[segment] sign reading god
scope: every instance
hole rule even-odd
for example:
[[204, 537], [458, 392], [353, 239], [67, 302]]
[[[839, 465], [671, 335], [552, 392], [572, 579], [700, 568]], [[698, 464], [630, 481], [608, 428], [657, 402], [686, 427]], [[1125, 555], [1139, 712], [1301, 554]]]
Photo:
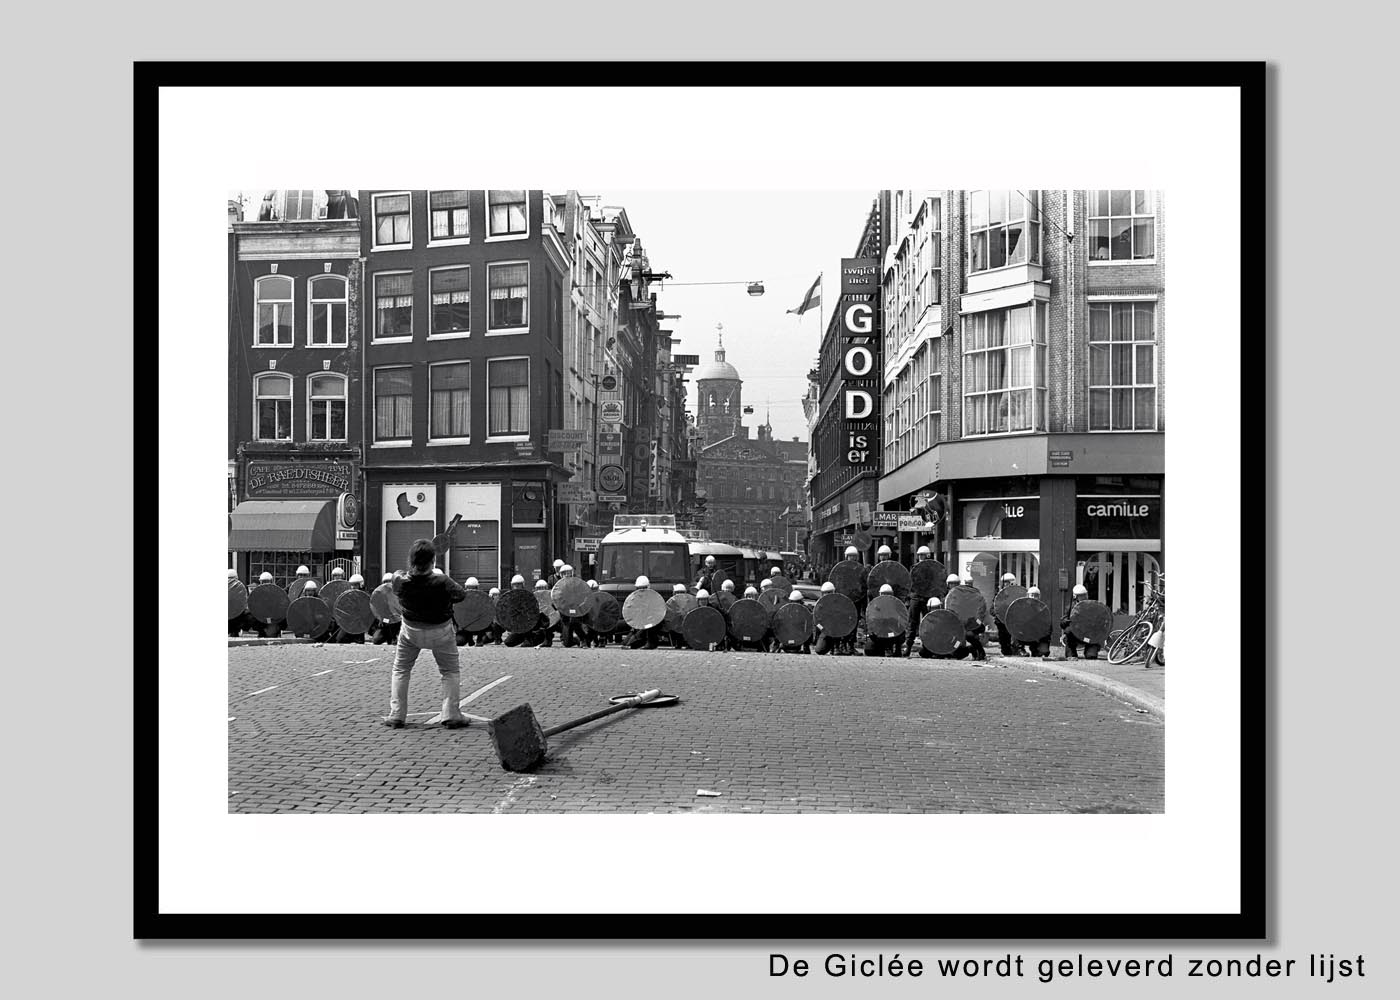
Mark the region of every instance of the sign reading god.
[[855, 258], [842, 260], [842, 296], [838, 304], [842, 350], [841, 372], [842, 378], [843, 451], [846, 466], [875, 471], [879, 449], [878, 418], [876, 408], [881, 372], [877, 261], [872, 258]]

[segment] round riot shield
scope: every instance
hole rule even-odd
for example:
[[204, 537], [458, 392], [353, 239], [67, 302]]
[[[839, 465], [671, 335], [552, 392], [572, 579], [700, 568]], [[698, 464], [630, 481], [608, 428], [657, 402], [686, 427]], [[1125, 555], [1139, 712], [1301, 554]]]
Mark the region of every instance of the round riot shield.
[[560, 621], [560, 614], [554, 606], [551, 591], [544, 589], [536, 589], [533, 593], [539, 612], [547, 617], [549, 626], [555, 626]]
[[780, 604], [786, 600], [787, 594], [771, 587], [760, 592], [757, 600], [767, 608], [770, 613], [775, 611]]
[[1106, 641], [1113, 626], [1113, 616], [1110, 610], [1101, 602], [1090, 600], [1082, 600], [1073, 606], [1070, 615], [1070, 628], [1081, 641], [1092, 644], [1101, 644]]
[[884, 639], [902, 636], [906, 629], [908, 614], [906, 606], [893, 595], [880, 595], [871, 600], [867, 608], [866, 619], [867, 631], [873, 636]]
[[687, 614], [698, 606], [698, 601], [693, 595], [685, 594], [677, 594], [666, 600], [667, 608], [665, 618], [665, 626], [668, 631], [676, 632], [682, 630], [682, 624]]
[[327, 604], [328, 608], [334, 609], [340, 595], [350, 588], [349, 583], [343, 580], [333, 580], [321, 587], [317, 595]]
[[711, 575], [711, 592], [712, 596], [720, 592], [723, 584], [727, 580], [733, 580], [733, 577], [725, 571], [717, 567]]
[[479, 591], [468, 591], [463, 600], [453, 605], [453, 619], [458, 628], [470, 632], [482, 632], [494, 622], [495, 609], [489, 595]]
[[955, 613], [944, 608], [939, 608], [925, 614], [920, 621], [919, 636], [922, 648], [937, 656], [949, 656], [958, 648], [958, 644], [965, 639], [965, 629], [963, 621]]
[[378, 619], [391, 623], [401, 622], [401, 607], [397, 597], [392, 590], [392, 582], [384, 582], [370, 594], [373, 611]]
[[1007, 609], [1003, 621], [1011, 635], [1017, 642], [1028, 643], [1036, 643], [1048, 640], [1051, 634], [1052, 617], [1049, 607], [1041, 599], [1027, 597], [1023, 597], [1011, 602]]
[[722, 613], [727, 614], [729, 610], [738, 599], [732, 592], [720, 591], [717, 595], [712, 595], [711, 604], [719, 609]]
[[819, 599], [814, 610], [814, 623], [820, 625], [824, 634], [833, 639], [842, 639], [854, 633], [858, 619], [858, 613], [853, 602], [842, 593], [827, 593]]
[[957, 615], [965, 624], [977, 619], [985, 620], [986, 606], [985, 598], [977, 588], [967, 585], [960, 585], [949, 590], [943, 600], [944, 607]]
[[622, 610], [623, 620], [634, 629], [640, 630], [653, 627], [661, 623], [666, 618], [666, 601], [658, 592], [647, 588], [632, 591], [623, 603]]
[[792, 585], [791, 579], [781, 574], [775, 577], [770, 577], [772, 589], [778, 590], [784, 598], [792, 591]]
[[374, 623], [375, 615], [369, 594], [363, 590], [345, 589], [337, 599], [332, 609], [333, 617], [343, 632], [350, 634], [362, 634], [367, 632]]
[[262, 623], [275, 623], [285, 619], [290, 601], [285, 591], [270, 582], [253, 588], [248, 595], [248, 612]]
[[1028, 592], [1026, 588], [1018, 585], [1013, 584], [1002, 588], [994, 597], [992, 604], [992, 612], [994, 617], [1005, 624], [1007, 611], [1013, 602], [1027, 596]]
[[228, 619], [232, 620], [239, 617], [249, 608], [249, 597], [248, 590], [242, 582], [236, 579], [229, 579], [228, 584]]
[[331, 611], [320, 597], [305, 596], [290, 602], [287, 611], [287, 626], [295, 635], [316, 638], [321, 636], [328, 630], [331, 619]]
[[312, 582], [316, 582], [318, 591], [320, 589], [320, 585], [319, 581], [315, 581], [313, 577], [295, 579], [287, 586], [287, 594], [290, 601], [295, 601], [300, 597], [307, 583]]
[[932, 559], [926, 559], [915, 563], [910, 572], [912, 593], [926, 601], [932, 597], [943, 598], [947, 591], [946, 578], [947, 574], [946, 567], [939, 561]]
[[788, 602], [779, 607], [773, 617], [772, 629], [778, 640], [785, 645], [799, 645], [810, 641], [813, 637], [814, 625], [812, 612], [801, 602]]
[[591, 628], [600, 633], [610, 633], [616, 629], [621, 619], [621, 606], [612, 594], [596, 591], [591, 594], [585, 617]]
[[576, 577], [563, 577], [556, 583], [551, 593], [554, 607], [562, 614], [570, 618], [578, 618], [584, 615], [592, 592], [584, 581]]
[[835, 564], [828, 575], [828, 581], [834, 585], [837, 593], [842, 594], [853, 602], [861, 601], [865, 598], [863, 574], [865, 568], [861, 562], [847, 559]]
[[499, 595], [496, 605], [496, 619], [503, 628], [513, 633], [522, 633], [531, 631], [536, 628], [540, 614], [540, 606], [532, 592], [525, 590], [512, 589], [503, 592]]
[[730, 635], [741, 641], [756, 641], [761, 639], [769, 629], [772, 614], [770, 609], [756, 599], [745, 598], [735, 601], [728, 613]]
[[908, 601], [912, 582], [910, 573], [903, 565], [891, 559], [887, 559], [876, 563], [870, 570], [867, 580], [867, 595], [871, 598], [878, 596], [881, 586], [887, 584], [892, 587], [894, 597], [901, 601]]
[[727, 627], [724, 615], [715, 608], [707, 606], [698, 606], [685, 614], [680, 630], [687, 644], [694, 649], [705, 650], [712, 644], [723, 640]]

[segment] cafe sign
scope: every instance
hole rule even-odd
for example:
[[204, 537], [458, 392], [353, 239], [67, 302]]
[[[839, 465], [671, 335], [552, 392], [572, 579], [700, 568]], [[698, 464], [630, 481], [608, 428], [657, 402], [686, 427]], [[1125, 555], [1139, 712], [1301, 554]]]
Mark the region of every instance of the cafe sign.
[[354, 465], [349, 462], [327, 462], [304, 460], [274, 460], [250, 459], [247, 464], [245, 493], [247, 499], [278, 498], [337, 498], [341, 493], [354, 493]]
[[1081, 539], [1133, 539], [1154, 540], [1161, 538], [1161, 499], [1159, 495], [1110, 496], [1081, 496], [1076, 501], [1076, 534]]

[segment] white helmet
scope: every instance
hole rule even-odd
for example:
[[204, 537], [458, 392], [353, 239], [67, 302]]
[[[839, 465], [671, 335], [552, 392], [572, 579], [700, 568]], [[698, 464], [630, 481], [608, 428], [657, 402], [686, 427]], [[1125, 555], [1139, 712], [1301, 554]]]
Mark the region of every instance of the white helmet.
[[695, 597], [699, 600], [707, 600], [710, 596], [709, 591], [702, 588], [696, 591]]
[[229, 568], [227, 572], [227, 578], [230, 580], [234, 580], [238, 578], [238, 574], [236, 569]]
[[344, 572], [343, 568], [339, 567], [335, 567], [332, 571], [332, 578], [340, 578], [344, 576]]
[[893, 594], [893, 588], [889, 583], [881, 585], [879, 593], [881, 596]]
[[835, 593], [835, 585], [828, 580], [821, 585], [821, 593]]
[[305, 584], [302, 591], [303, 594], [313, 593], [318, 589], [316, 581], [312, 580], [308, 580]]
[[1008, 572], [1004, 574], [1001, 578], [1003, 582], [1008, 583], [1016, 583], [1016, 578], [1014, 574]]
[[574, 572], [574, 568], [570, 565], [566, 564], [561, 566], [559, 572], [563, 575], [570, 575]]
[[715, 558], [711, 555], [707, 555], [704, 560], [704, 564], [708, 567], [711, 567], [715, 565]]
[[495, 597], [500, 594], [500, 587], [491, 587], [488, 593], [488, 596]]
[[753, 598], [758, 596], [758, 591], [751, 586], [750, 586], [745, 589], [744, 596], [746, 598]]
[[1076, 584], [1073, 588], [1072, 594], [1075, 596], [1087, 597], [1088, 593], [1087, 588], [1081, 584]]
[[634, 586], [638, 588], [645, 588], [650, 587], [650, 583], [649, 578], [643, 575], [637, 577]]
[[479, 582], [477, 578], [473, 576], [466, 578], [466, 580], [463, 586], [474, 589], [479, 588]]
[[432, 571], [432, 575], [445, 575], [443, 570], [435, 566]]
[[591, 589], [597, 589], [598, 585], [596, 580], [591, 579], [587, 581], [587, 586]]
[[971, 585], [972, 579], [969, 574], [964, 574], [961, 578], [961, 584], [966, 586]]
[[392, 580], [393, 576], [392, 572], [387, 572], [383, 574], [381, 582], [388, 582]]
[[765, 590], [771, 588], [773, 584], [771, 578], [764, 578], [760, 583], [760, 587]]
[[565, 565], [562, 559], [555, 559], [553, 562], [553, 568], [557, 570], [564, 565]]
[[930, 549], [926, 546], [921, 546], [916, 550], [916, 555], [931, 555]]
[[547, 581], [543, 579], [540, 579], [535, 582], [534, 588], [537, 590], [544, 589], [548, 589], [549, 585]]
[[941, 607], [942, 601], [936, 597], [930, 597], [927, 602], [927, 608], [931, 610]]
[[523, 585], [525, 581], [522, 575], [517, 574], [512, 577], [511, 582], [510, 580], [512, 586], [519, 584]]
[[893, 550], [887, 545], [881, 545], [877, 550], [877, 555], [891, 555]]
[[1033, 586], [1028, 589], [1028, 597], [1035, 598], [1039, 598], [1041, 594], [1040, 587]]
[[305, 576], [309, 575], [309, 571], [308, 566], [302, 565], [297, 568], [296, 573], [297, 576]]
[[957, 574], [949, 574], [945, 581], [948, 586], [956, 586], [960, 584], [961, 580]]
[[724, 591], [731, 592], [735, 589], [735, 585], [733, 579], [727, 579], [722, 582], [721, 589]]
[[365, 583], [362, 575], [358, 573], [354, 573], [349, 579], [349, 583], [352, 585]]
[[803, 600], [803, 594], [798, 590], [794, 588], [789, 595], [789, 601], [799, 601]]
[[682, 594], [687, 592], [686, 584], [680, 583], [673, 584], [672, 592], [676, 594]]
[[259, 579], [259, 583], [268, 583], [273, 582], [273, 577], [271, 573], [265, 571], [260, 574]]
[[844, 551], [844, 555], [849, 557], [851, 556], [859, 556], [859, 550], [852, 546], [848, 546]]

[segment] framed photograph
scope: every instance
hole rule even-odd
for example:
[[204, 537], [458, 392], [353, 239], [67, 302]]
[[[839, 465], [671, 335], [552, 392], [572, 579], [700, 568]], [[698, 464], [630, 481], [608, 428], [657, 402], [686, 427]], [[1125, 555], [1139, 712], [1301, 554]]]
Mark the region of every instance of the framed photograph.
[[[227, 647], [201, 586], [162, 587], [136, 689], [136, 938], [690, 939], [1261, 938], [1264, 926], [1264, 649], [1247, 620], [1244, 582], [1265, 573], [1261, 449], [1244, 445], [1264, 346], [1264, 64], [1253, 63], [400, 64], [386, 86], [382, 64], [136, 64], [139, 301], [155, 275], [155, 337], [137, 338], [138, 410], [160, 430], [137, 530], [140, 547], [201, 567], [217, 553], [214, 487], [226, 492]], [[1166, 553], [1174, 566], [1173, 677], [1166, 683]], [[346, 189], [285, 189], [325, 178]]]

